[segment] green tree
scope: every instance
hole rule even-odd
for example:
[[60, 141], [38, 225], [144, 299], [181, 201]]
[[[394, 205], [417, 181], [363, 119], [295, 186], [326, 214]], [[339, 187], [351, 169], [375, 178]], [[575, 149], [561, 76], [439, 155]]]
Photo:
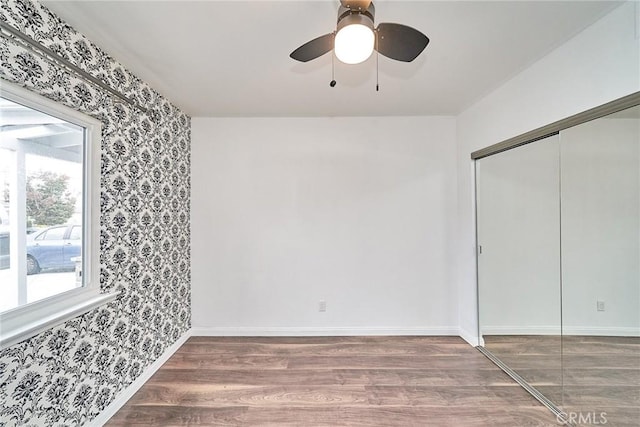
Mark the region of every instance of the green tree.
[[32, 219], [34, 224], [41, 226], [47, 226], [65, 223], [73, 215], [76, 201], [76, 198], [71, 195], [68, 190], [68, 176], [47, 171], [41, 171], [27, 177], [26, 188], [26, 208], [28, 217]]

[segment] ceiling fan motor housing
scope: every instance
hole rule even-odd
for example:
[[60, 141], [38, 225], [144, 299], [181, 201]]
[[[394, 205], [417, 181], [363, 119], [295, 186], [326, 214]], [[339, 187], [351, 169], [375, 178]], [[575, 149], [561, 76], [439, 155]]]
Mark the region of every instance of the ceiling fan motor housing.
[[368, 8], [365, 10], [348, 8], [343, 6], [339, 6], [338, 14], [337, 27], [336, 32], [340, 31], [343, 28], [348, 25], [357, 24], [363, 25], [369, 27], [373, 32], [374, 28], [374, 23], [375, 9], [373, 3], [370, 3]]

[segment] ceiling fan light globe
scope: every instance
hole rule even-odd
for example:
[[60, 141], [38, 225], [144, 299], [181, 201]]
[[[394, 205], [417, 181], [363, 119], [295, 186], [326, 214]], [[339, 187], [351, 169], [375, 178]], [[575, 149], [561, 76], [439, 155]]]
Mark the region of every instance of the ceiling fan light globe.
[[335, 56], [342, 62], [348, 64], [356, 64], [366, 61], [371, 55], [374, 48], [375, 36], [372, 29], [369, 26], [361, 24], [351, 24], [340, 28], [335, 37]]

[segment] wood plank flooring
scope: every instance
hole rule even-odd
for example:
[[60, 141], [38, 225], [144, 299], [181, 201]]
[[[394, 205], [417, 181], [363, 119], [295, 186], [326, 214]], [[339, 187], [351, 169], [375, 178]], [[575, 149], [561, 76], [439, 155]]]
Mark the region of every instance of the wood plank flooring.
[[459, 426], [472, 427], [559, 426], [553, 415], [479, 352], [457, 337], [307, 337], [303, 338], [191, 337], [109, 422], [108, 426], [349, 426]]

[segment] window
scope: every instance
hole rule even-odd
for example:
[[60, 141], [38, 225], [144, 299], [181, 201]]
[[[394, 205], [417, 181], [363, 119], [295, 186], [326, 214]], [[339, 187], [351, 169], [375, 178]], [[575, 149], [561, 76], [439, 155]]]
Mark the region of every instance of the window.
[[0, 320], [0, 345], [4, 347], [20, 341], [113, 299], [115, 295], [99, 294], [98, 238], [99, 210], [99, 151], [100, 123], [92, 118], [18, 87], [2, 81], [0, 87]]

